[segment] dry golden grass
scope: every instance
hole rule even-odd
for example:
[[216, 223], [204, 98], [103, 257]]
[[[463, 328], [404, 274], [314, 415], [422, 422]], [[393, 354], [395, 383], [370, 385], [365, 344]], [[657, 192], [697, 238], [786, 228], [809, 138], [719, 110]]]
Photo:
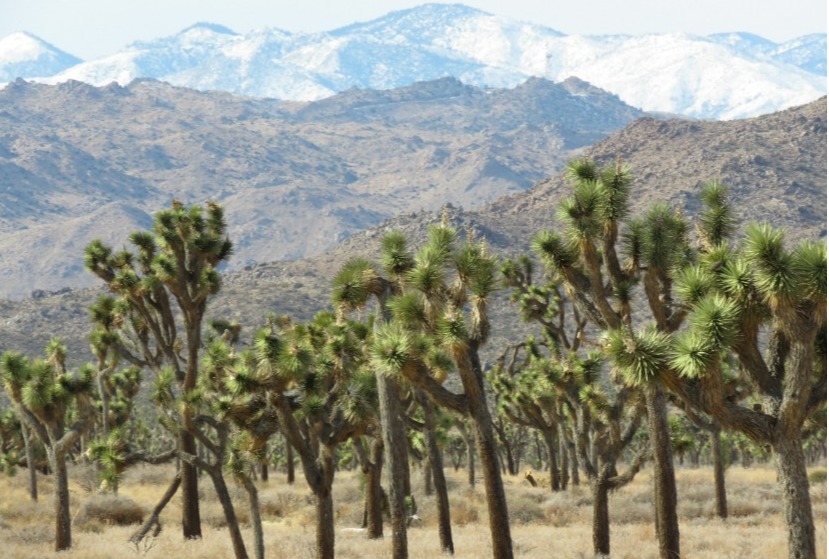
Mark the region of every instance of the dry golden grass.
[[[136, 526], [120, 526], [106, 515], [121, 511], [150, 510], [164, 490], [173, 470], [168, 467], [139, 467], [125, 475], [117, 501], [89, 492], [89, 473], [77, 466], [71, 470], [74, 549], [58, 555], [52, 551], [53, 528], [50, 478], [39, 476], [41, 499], [37, 504], [29, 502], [23, 474], [15, 478], [0, 477], [0, 556], [18, 559], [57, 557], [64, 559], [108, 559], [126, 557], [197, 557], [205, 559], [225, 559], [233, 556], [221, 509], [213, 494], [208, 477], [202, 479], [203, 540], [183, 542], [178, 529], [180, 503], [175, 497], [162, 516], [164, 529], [157, 539], [138, 547], [126, 543]], [[774, 471], [769, 468], [731, 469], [726, 472], [730, 518], [724, 522], [713, 516], [712, 472], [704, 469], [678, 471], [679, 510], [683, 557], [690, 559], [783, 558], [787, 556], [786, 534]], [[532, 488], [520, 477], [506, 477], [505, 482], [509, 503], [516, 557], [530, 559], [555, 557], [581, 559], [591, 558], [591, 496], [585, 486], [555, 494], [541, 488]], [[260, 483], [267, 558], [313, 558], [314, 504], [301, 478], [292, 487], [284, 483], [284, 476], [276, 474], [269, 483]], [[648, 559], [657, 557], [652, 519], [651, 474], [647, 469], [629, 486], [611, 496], [612, 547], [614, 559]], [[448, 471], [456, 557], [480, 559], [491, 555], [486, 508], [481, 484], [472, 491], [465, 485], [465, 472]], [[337, 521], [337, 558], [350, 559], [389, 557], [391, 540], [368, 541], [358, 529], [363, 511], [358, 475], [341, 471], [336, 479], [334, 496]], [[439, 557], [435, 499], [418, 494], [418, 514], [424, 520], [409, 531], [410, 555], [413, 559]], [[826, 483], [815, 483], [812, 488], [819, 556], [826, 556]], [[243, 491], [231, 488], [240, 519], [247, 523], [248, 511]], [[90, 511], [103, 509], [102, 517], [90, 522]], [[244, 532], [250, 542], [251, 535], [247, 525]], [[422, 486], [416, 472], [414, 482]]]

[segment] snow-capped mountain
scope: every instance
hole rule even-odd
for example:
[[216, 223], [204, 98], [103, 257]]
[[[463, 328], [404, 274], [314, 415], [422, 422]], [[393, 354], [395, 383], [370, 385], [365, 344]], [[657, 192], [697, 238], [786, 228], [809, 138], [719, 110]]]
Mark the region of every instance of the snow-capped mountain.
[[0, 82], [10, 81], [19, 78], [30, 78], [54, 75], [80, 63], [80, 59], [58, 49], [52, 45], [29, 33], [23, 32], [17, 32], [0, 39]]
[[745, 56], [757, 58], [769, 58], [786, 64], [790, 64], [817, 75], [826, 76], [826, 63], [827, 41], [826, 34], [810, 34], [779, 44], [759, 36], [747, 33], [725, 33], [709, 35], [708, 38], [716, 42], [730, 46]]
[[512, 87], [535, 75], [559, 82], [573, 75], [618, 95], [624, 102], [645, 110], [675, 113], [701, 118], [733, 119], [766, 113], [814, 100], [826, 93], [826, 34], [809, 35], [781, 44], [747, 33], [716, 34], [706, 37], [683, 34], [568, 36], [547, 27], [511, 20], [458, 4], [426, 4], [415, 8], [393, 12], [369, 22], [357, 23], [325, 33], [295, 34], [272, 27], [241, 34], [215, 24], [197, 24], [171, 37], [133, 44], [114, 55], [82, 63], [53, 75], [44, 73], [42, 81], [57, 83], [72, 79], [102, 86], [114, 81], [124, 85], [137, 78], [149, 77], [200, 90], [223, 90], [245, 95], [293, 100], [315, 100], [352, 88], [388, 89], [451, 75], [475, 86]]

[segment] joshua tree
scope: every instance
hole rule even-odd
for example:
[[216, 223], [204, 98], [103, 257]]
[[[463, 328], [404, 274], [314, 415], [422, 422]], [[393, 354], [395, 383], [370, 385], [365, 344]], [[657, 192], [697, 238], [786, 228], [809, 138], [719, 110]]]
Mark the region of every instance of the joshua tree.
[[[487, 306], [489, 296], [495, 288], [495, 264], [482, 243], [471, 241], [460, 247], [456, 246], [456, 231], [445, 224], [430, 229], [428, 242], [413, 255], [408, 252], [403, 234], [393, 233], [384, 239], [384, 267], [394, 272], [389, 279], [383, 278], [370, 263], [362, 260], [349, 262], [335, 281], [335, 303], [345, 308], [361, 307], [371, 295], [380, 295], [380, 311], [387, 319], [375, 336], [373, 364], [380, 372], [405, 378], [422, 390], [437, 404], [471, 417], [485, 484], [494, 557], [501, 559], [513, 557], [506, 500], [498, 460], [498, 451], [484, 389], [484, 380], [479, 351], [489, 337]], [[443, 387], [442, 382], [452, 367], [458, 371], [464, 390], [464, 394], [456, 394]]]
[[[319, 313], [313, 322], [298, 325], [286, 324], [278, 331], [266, 328], [257, 334], [254, 345], [256, 367], [249, 370], [236, 370], [232, 380], [238, 391], [256, 395], [259, 400], [241, 405], [263, 409], [259, 413], [274, 413], [280, 429], [299, 456], [305, 478], [315, 497], [317, 513], [316, 554], [319, 559], [334, 559], [334, 511], [331, 491], [335, 472], [335, 458], [337, 447], [352, 438], [359, 437], [370, 427], [376, 428], [376, 390], [373, 374], [363, 367], [369, 330], [362, 324], [335, 320], [331, 313]], [[263, 446], [264, 440], [255, 429], [250, 435], [252, 449]], [[228, 405], [229, 413], [247, 413], [236, 411], [236, 405]], [[261, 402], [263, 392], [267, 400]]]
[[[640, 219], [626, 221], [629, 211], [630, 172], [619, 163], [609, 169], [600, 169], [591, 161], [577, 160], [568, 164], [568, 173], [573, 182], [573, 195], [562, 203], [557, 214], [564, 227], [564, 236], [548, 231], [540, 233], [533, 239], [533, 249], [554, 279], [560, 281], [582, 317], [602, 331], [631, 332], [636, 322], [646, 317], [654, 323], [652, 331], [631, 354], [631, 360], [625, 362], [615, 361], [616, 368], [643, 393], [648, 416], [648, 427], [653, 451], [656, 530], [662, 559], [674, 559], [680, 555], [676, 489], [667, 419], [667, 399], [664, 387], [658, 382], [645, 382], [657, 377], [640, 374], [643, 367], [653, 373], [650, 345], [652, 338], [675, 331], [682, 323], [685, 313], [675, 307], [673, 300], [673, 274], [689, 251], [686, 235], [687, 226], [683, 218], [664, 205], [655, 205]], [[636, 299], [635, 286], [641, 283], [641, 298]], [[618, 249], [623, 248], [627, 261], [623, 263]], [[620, 239], [622, 225], [627, 228]]]
[[[378, 307], [373, 326], [375, 333], [386, 323], [391, 320], [391, 313], [387, 306], [389, 300], [401, 292], [403, 276], [411, 271], [414, 263], [405, 246], [405, 238], [401, 235], [392, 234], [384, 239], [384, 269], [389, 279], [377, 273], [370, 262], [359, 259], [352, 260], [335, 277], [332, 298], [338, 312], [345, 313], [365, 306], [370, 298], [376, 298]], [[406, 488], [409, 472], [405, 430], [403, 424], [402, 409], [396, 379], [377, 370], [375, 374], [378, 393], [383, 446], [389, 474], [389, 504], [391, 520], [393, 559], [404, 559], [408, 558], [406, 500], [410, 492], [410, 482]]]
[[[383, 526], [382, 511], [384, 498], [381, 483], [381, 477], [383, 462], [383, 440], [380, 432], [375, 428], [366, 434], [371, 436], [354, 438], [352, 442], [365, 480], [365, 498], [363, 526], [366, 530], [366, 536], [370, 539], [378, 539], [383, 537]], [[368, 450], [363, 443], [364, 437], [368, 442]]]
[[[438, 513], [438, 529], [441, 548], [443, 552], [453, 554], [454, 548], [451, 526], [451, 519], [447, 485], [444, 472], [442, 453], [440, 449], [439, 438], [445, 434], [445, 429], [440, 426], [440, 411], [422, 390], [414, 390], [414, 398], [422, 413], [423, 422], [409, 419], [423, 435], [423, 449], [426, 459], [424, 474], [427, 481], [426, 495], [436, 494]], [[429, 485], [429, 481], [433, 482], [434, 488]]]
[[513, 350], [509, 363], [506, 362], [506, 353], [500, 356], [488, 377], [497, 397], [498, 410], [512, 422], [537, 430], [545, 442], [549, 475], [549, 489], [554, 492], [562, 490], [558, 460], [559, 436], [564, 436], [562, 423], [566, 420], [561, 412], [561, 400], [554, 391], [543, 392], [541, 385], [536, 384], [539, 378], [528, 369], [528, 360], [519, 363], [517, 352], [526, 344], [518, 344]]
[[[728, 216], [723, 189], [709, 188], [706, 193], [720, 212], [708, 211], [704, 223], [703, 249], [698, 261], [686, 268], [678, 278], [677, 289], [690, 312], [687, 327], [672, 340], [654, 338], [655, 357], [668, 365], [660, 368], [664, 381], [692, 411], [705, 413], [727, 429], [742, 433], [754, 441], [769, 446], [774, 456], [784, 501], [784, 515], [789, 531], [789, 558], [810, 559], [816, 557], [814, 529], [803, 448], [802, 430], [807, 419], [826, 403], [826, 248], [824, 243], [803, 243], [790, 250], [784, 246], [783, 232], [764, 225], [749, 225], [742, 245], [736, 248], [728, 246], [724, 235], [716, 235], [719, 214]], [[722, 358], [724, 352], [737, 354], [742, 374], [754, 391], [753, 398], [759, 401], [749, 407], [732, 396]]]
[[55, 551], [61, 551], [72, 547], [69, 492], [66, 460], [70, 451], [91, 425], [95, 415], [90, 396], [92, 389], [92, 367], [83, 367], [76, 376], [68, 373], [65, 366], [66, 347], [54, 339], [47, 348], [47, 360], [40, 359], [32, 361], [16, 353], [5, 352], [2, 357], [2, 372], [4, 386], [13, 403], [18, 416], [44, 445], [55, 482]]
[[[571, 349], [566, 354], [549, 348], [561, 347], [548, 337], [546, 342], [539, 343], [532, 339], [514, 346], [499, 359], [491, 374], [494, 388], [500, 396], [502, 409], [510, 417], [542, 430], [546, 424], [551, 429], [562, 427], [572, 431], [576, 443], [578, 459], [587, 475], [593, 494], [593, 532], [594, 554], [606, 555], [610, 554], [609, 493], [631, 482], [649, 455], [647, 445], [637, 452], [626, 472], [618, 472], [617, 463], [634, 438], [640, 426], [644, 408], [635, 391], [625, 387], [609, 390], [601, 372], [603, 360], [596, 352], [581, 359], [567, 339], [563, 340]], [[558, 473], [553, 466], [550, 474]], [[548, 420], [552, 409], [553, 420]], [[547, 451], [553, 454], [554, 446]]]
[[33, 438], [25, 422], [21, 421], [12, 409], [2, 411], [0, 415], [0, 467], [9, 475], [15, 475], [17, 467], [25, 462], [28, 473], [28, 485], [30, 498], [33, 502], [38, 500], [37, 470], [38, 460], [36, 456], [40, 454], [41, 462], [45, 456], [40, 445], [37, 444], [37, 438]]
[[[166, 367], [172, 371], [181, 405], [178, 436], [180, 452], [196, 457], [196, 427], [188, 396], [196, 389], [199, 374], [199, 353], [202, 343], [202, 324], [209, 297], [220, 289], [221, 281], [216, 268], [230, 256], [233, 246], [227, 238], [223, 210], [217, 204], [209, 203], [206, 214], [199, 205], [187, 208], [175, 200], [171, 208], [156, 214], [153, 232], [137, 231], [129, 236], [136, 252], [125, 250], [115, 252], [97, 239], [86, 248], [85, 263], [87, 269], [103, 280], [115, 297], [99, 301], [100, 316], [95, 316], [98, 328], [109, 335], [108, 341], [121, 358], [137, 366], [150, 368], [159, 376]], [[196, 467], [186, 460], [181, 463], [182, 529], [185, 538], [199, 538], [201, 533]]]

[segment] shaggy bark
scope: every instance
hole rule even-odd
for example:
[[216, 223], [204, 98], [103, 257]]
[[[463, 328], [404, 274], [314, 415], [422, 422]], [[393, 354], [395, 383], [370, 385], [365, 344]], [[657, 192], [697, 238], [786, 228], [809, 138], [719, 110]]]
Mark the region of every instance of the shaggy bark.
[[610, 528], [609, 505], [609, 488], [603, 472], [600, 476], [592, 485], [593, 507], [593, 542], [594, 554], [599, 555], [609, 556], [610, 552]]
[[477, 361], [477, 352], [474, 346], [462, 352], [457, 352], [455, 358], [468, 402], [470, 414], [473, 422], [478, 453], [481, 461], [485, 486], [494, 559], [512, 559], [513, 555], [507, 504], [498, 462], [498, 450], [493, 431], [493, 424], [486, 401], [480, 367]]
[[710, 432], [710, 437], [715, 484], [715, 505], [717, 516], [725, 520], [728, 515], [727, 501], [725, 481], [725, 470], [723, 461], [719, 425], [715, 429]]
[[430, 467], [432, 471], [437, 500], [439, 521], [438, 521], [441, 550], [453, 554], [454, 550], [447, 486], [443, 468], [442, 456], [438, 447], [435, 435], [436, 422], [433, 404], [424, 397], [421, 401], [425, 416], [425, 425], [424, 432], [429, 459]]
[[558, 445], [554, 434], [546, 430], [543, 434], [548, 456], [548, 465], [550, 488], [553, 493], [561, 490], [559, 476], [560, 471], [557, 459], [557, 447]]
[[784, 516], [788, 529], [788, 539], [789, 559], [816, 559], [814, 523], [809, 492], [809, 485], [805, 461], [802, 449], [802, 439], [798, 436], [789, 438], [781, 437], [772, 448], [775, 459], [778, 479], [782, 489], [784, 505]]
[[653, 451], [654, 473], [654, 503], [656, 531], [661, 559], [678, 559], [680, 555], [680, 538], [677, 514], [677, 495], [670, 441], [670, 434], [667, 420], [666, 399], [664, 391], [661, 387], [656, 386], [645, 389], [645, 396], [648, 419], [648, 427]]
[[37, 473], [34, 454], [33, 442], [29, 433], [29, 430], [25, 422], [21, 422], [21, 430], [23, 438], [27, 463], [28, 477], [28, 487], [31, 501], [38, 501]]
[[[184, 461], [180, 464], [181, 478], [182, 516], [182, 531], [185, 539], [198, 539], [202, 537], [200, 515], [198, 489], [198, 471], [194, 465]], [[179, 436], [180, 451], [195, 456], [197, 453], [195, 439], [192, 433], [182, 430]]]
[[66, 462], [66, 458], [63, 454], [58, 455], [50, 451], [50, 460], [54, 478], [55, 488], [55, 493], [54, 500], [56, 524], [55, 525], [55, 551], [61, 551], [70, 549], [72, 545], [71, 528], [70, 500], [68, 482], [68, 476]]

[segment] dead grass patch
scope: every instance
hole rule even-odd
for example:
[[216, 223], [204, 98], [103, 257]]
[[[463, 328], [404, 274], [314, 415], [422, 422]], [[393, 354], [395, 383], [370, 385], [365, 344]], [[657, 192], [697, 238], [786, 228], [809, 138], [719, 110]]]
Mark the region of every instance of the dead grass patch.
[[145, 515], [145, 510], [129, 497], [107, 494], [94, 494], [83, 502], [74, 520], [74, 525], [82, 530], [91, 531], [99, 530], [100, 526], [125, 526], [142, 523]]
[[[727, 487], [731, 516], [726, 522], [713, 517], [713, 477], [708, 469], [677, 471], [683, 559], [731, 559], [756, 556], [761, 549], [763, 557], [786, 557], [786, 535], [773, 468], [746, 470], [737, 468], [727, 471]], [[215, 498], [210, 479], [203, 477], [203, 540], [195, 542], [183, 541], [180, 530], [180, 504], [175, 498], [162, 515], [163, 532], [146, 547], [136, 548], [125, 543], [136, 527], [92, 522], [88, 532], [79, 527], [80, 512], [92, 498], [72, 482], [73, 509], [77, 529], [73, 531], [74, 549], [60, 554], [60, 559], [106, 559], [137, 556], [156, 557], [174, 556], [225, 559], [233, 556], [222, 511]], [[515, 483], [505, 485], [513, 520], [511, 526], [516, 559], [548, 559], [551, 555], [563, 559], [592, 559], [591, 524], [592, 502], [586, 485], [555, 493], [545, 489], [531, 489]], [[313, 499], [303, 479], [289, 487], [277, 474], [267, 483], [259, 482], [267, 557], [312, 558], [315, 523]], [[54, 533], [50, 483], [41, 484], [41, 503], [31, 503], [19, 478], [0, 478], [0, 556], [21, 559], [57, 558], [52, 549]], [[611, 548], [614, 559], [658, 559], [652, 517], [652, 479], [647, 469], [630, 485], [611, 495]], [[483, 486], [470, 490], [463, 470], [454, 473], [450, 467], [446, 473], [456, 489], [449, 494], [457, 559], [480, 559], [492, 555]], [[357, 475], [339, 471], [335, 482], [336, 538], [336, 559], [378, 559], [391, 556], [391, 536], [378, 541], [367, 541], [364, 532], [343, 530], [360, 524], [362, 509], [362, 492]], [[174, 472], [170, 466], [140, 468], [123, 478], [119, 493], [148, 511], [165, 489]], [[410, 558], [429, 559], [440, 556], [435, 498], [417, 495], [422, 525], [410, 529]], [[812, 486], [818, 550], [826, 549], [826, 484]], [[248, 505], [245, 493], [234, 487], [232, 491], [239, 519], [247, 519]], [[252, 541], [250, 528], [243, 525], [243, 535], [249, 546]]]

